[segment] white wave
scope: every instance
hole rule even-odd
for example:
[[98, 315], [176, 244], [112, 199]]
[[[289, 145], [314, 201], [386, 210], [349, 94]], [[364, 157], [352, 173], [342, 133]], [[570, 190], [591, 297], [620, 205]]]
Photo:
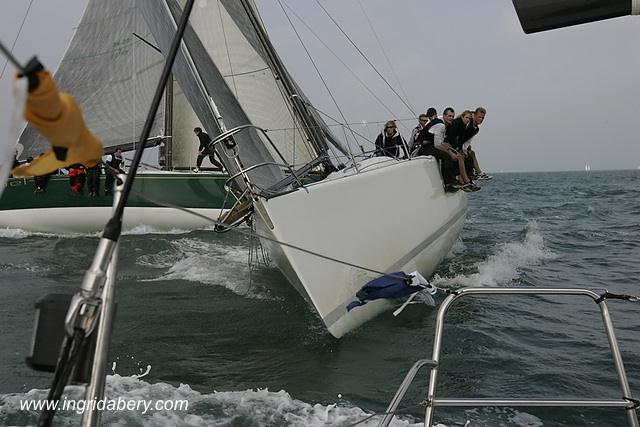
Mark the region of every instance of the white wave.
[[[100, 237], [102, 234], [102, 230], [98, 231], [83, 233], [50, 233], [30, 231], [17, 228], [0, 228], [0, 238], [15, 239], [22, 239], [34, 236], [38, 237], [61, 238], [94, 237]], [[127, 230], [123, 230], [122, 235], [147, 235], [151, 234], [166, 235], [177, 235], [190, 233], [194, 230], [185, 230], [177, 228], [168, 230], [164, 229], [156, 229], [147, 225], [139, 225]], [[207, 228], [202, 229], [207, 231]]]
[[[355, 406], [338, 395], [338, 402], [325, 405], [294, 399], [286, 390], [272, 392], [266, 389], [204, 393], [193, 390], [188, 384], [181, 384], [177, 387], [166, 383], [148, 383], [133, 376], [107, 375], [105, 398], [109, 401], [123, 401], [122, 408], [126, 405], [137, 408], [132, 410], [105, 410], [101, 416], [101, 425], [112, 427], [128, 425], [157, 426], [198, 426], [263, 425], [289, 427], [312, 427], [343, 426], [357, 423], [363, 427], [377, 426], [383, 417]], [[540, 427], [544, 425], [538, 417], [509, 408], [477, 409], [464, 410], [465, 426], [487, 426], [507, 423], [522, 427]], [[36, 425], [39, 411], [21, 409], [21, 403], [31, 400], [37, 401], [46, 399], [48, 390], [33, 389], [26, 393], [16, 393], [0, 395], [0, 425], [6, 425], [9, 420], [20, 420], [20, 425]], [[56, 425], [78, 425], [83, 411], [67, 409], [58, 411], [55, 419]], [[393, 418], [390, 425], [394, 427], [423, 427], [422, 421], [405, 414]], [[84, 386], [67, 386], [61, 401], [84, 400]], [[447, 425], [436, 422], [434, 427], [447, 427]], [[458, 420], [453, 425], [461, 425]], [[142, 401], [147, 403], [146, 409]]]
[[7, 271], [16, 270], [21, 272], [38, 273], [46, 273], [52, 270], [48, 267], [43, 265], [37, 264], [34, 265], [25, 263], [16, 264], [9, 263], [5, 264], [0, 264], [0, 271]]
[[525, 413], [518, 412], [509, 418], [511, 422], [518, 426], [529, 427], [543, 427], [543, 422], [539, 418], [533, 415]]
[[177, 228], [168, 230], [164, 229], [156, 229], [150, 226], [146, 225], [139, 225], [124, 231], [123, 230], [122, 235], [146, 235], [151, 234], [174, 235], [185, 234], [189, 233], [194, 230], [186, 230]]
[[260, 299], [272, 299], [267, 289], [257, 285], [251, 278], [251, 273], [248, 263], [249, 248], [242, 246], [235, 246], [218, 242], [205, 241], [189, 238], [185, 238], [172, 242], [172, 249], [163, 251], [157, 254], [141, 256], [136, 262], [138, 264], [158, 268], [169, 268], [163, 275], [147, 281], [183, 280], [211, 285], [222, 286], [239, 295]]
[[73, 232], [65, 233], [56, 233], [32, 231], [22, 229], [0, 228], [0, 238], [17, 239], [22, 239], [30, 237], [35, 237], [54, 238], [58, 239], [63, 238], [70, 238], [68, 239], [83, 237], [100, 237], [103, 231], [87, 233], [77, 233]]
[[31, 232], [21, 229], [4, 228], [0, 228], [0, 238], [13, 239], [17, 239], [15, 240], [27, 238], [32, 236], [49, 237], [58, 237], [57, 235], [48, 233], [35, 232]]
[[154, 268], [170, 268], [176, 263], [176, 259], [183, 255], [173, 249], [168, 250], [163, 250], [159, 252], [155, 253], [147, 254], [137, 257], [135, 263], [140, 266]]
[[432, 282], [439, 286], [461, 285], [466, 286], [492, 286], [507, 285], [519, 277], [521, 268], [537, 265], [544, 260], [553, 258], [555, 254], [545, 247], [543, 237], [539, 230], [535, 221], [530, 221], [527, 225], [527, 230], [524, 241], [506, 243], [497, 245], [493, 254], [486, 260], [477, 264], [478, 272], [468, 275], [458, 275], [452, 278], [437, 278]]
[[[325, 427], [331, 425], [346, 425], [362, 421], [373, 414], [358, 407], [343, 402], [326, 405], [315, 403], [309, 403], [293, 398], [285, 391], [272, 392], [266, 389], [201, 393], [184, 384], [177, 387], [164, 383], [150, 384], [135, 378], [112, 375], [107, 377], [105, 397], [110, 400], [121, 400], [135, 402], [144, 401], [151, 402], [147, 410], [141, 404], [137, 410], [107, 411], [102, 412], [102, 425], [109, 426], [135, 425], [154, 426], [174, 426], [178, 425], [201, 426], [245, 425], [271, 425], [301, 427]], [[35, 410], [25, 411], [20, 408], [21, 401], [46, 399], [47, 390], [32, 390], [27, 393], [13, 394], [0, 396], [0, 424], [19, 415], [22, 423], [35, 424], [39, 413]], [[57, 412], [56, 419], [60, 425], [78, 425], [82, 411], [65, 410]], [[62, 400], [83, 399], [84, 388], [79, 386], [68, 386]], [[423, 425], [408, 415], [401, 418], [394, 417], [391, 426], [417, 427]], [[365, 427], [377, 426], [382, 416], [376, 415], [357, 425]], [[182, 409], [170, 410], [154, 407], [157, 401], [162, 407], [168, 403]]]

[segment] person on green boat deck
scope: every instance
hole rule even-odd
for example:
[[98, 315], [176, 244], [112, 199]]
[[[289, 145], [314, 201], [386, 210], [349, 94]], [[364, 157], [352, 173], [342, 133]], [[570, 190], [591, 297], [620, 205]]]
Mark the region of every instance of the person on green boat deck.
[[99, 195], [100, 187], [101, 163], [97, 163], [95, 166], [86, 168], [87, 182], [88, 192], [90, 197], [96, 197]]
[[108, 160], [105, 163], [105, 171], [106, 175], [105, 184], [105, 195], [109, 195], [112, 194], [113, 188], [115, 181], [115, 174], [124, 173], [124, 160], [122, 156], [122, 150], [118, 147], [116, 147], [114, 153], [110, 155]]
[[199, 148], [198, 155], [194, 172], [199, 172], [204, 158], [208, 156], [211, 163], [216, 169], [221, 171], [223, 170], [223, 166], [220, 162], [216, 160], [215, 155], [215, 151], [209, 149], [209, 143], [212, 141], [208, 134], [202, 131], [203, 130], [199, 127], [194, 128], [194, 132], [198, 138], [200, 143]]
[[[46, 174], [48, 175], [38, 176], [34, 176], [34, 183], [36, 188], [33, 192], [37, 194], [44, 193], [47, 185], [50, 178], [51, 174]], [[34, 158], [30, 156], [29, 156], [24, 163], [29, 163], [34, 160]]]

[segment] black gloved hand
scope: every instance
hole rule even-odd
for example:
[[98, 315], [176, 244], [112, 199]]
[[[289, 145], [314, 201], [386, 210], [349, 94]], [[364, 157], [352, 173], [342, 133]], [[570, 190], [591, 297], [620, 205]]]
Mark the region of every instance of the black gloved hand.
[[44, 70], [44, 67], [35, 56], [31, 58], [24, 68], [24, 72], [19, 75], [19, 77], [26, 77], [28, 80], [28, 91], [32, 92], [38, 88], [39, 84], [39, 79], [37, 75], [38, 72]]

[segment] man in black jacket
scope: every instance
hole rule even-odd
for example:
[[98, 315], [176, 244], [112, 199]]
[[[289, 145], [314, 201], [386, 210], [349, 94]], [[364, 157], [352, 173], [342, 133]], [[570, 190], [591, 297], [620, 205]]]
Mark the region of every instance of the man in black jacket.
[[116, 147], [114, 153], [110, 155], [108, 160], [105, 163], [105, 195], [111, 195], [112, 193], [116, 174], [124, 173], [124, 160], [122, 156], [122, 150], [118, 147]]
[[471, 147], [471, 142], [476, 134], [479, 132], [479, 125], [483, 123], [486, 113], [486, 109], [482, 107], [478, 107], [474, 112], [471, 120], [468, 124], [460, 140], [460, 147], [465, 156], [465, 161], [467, 173], [475, 176], [475, 179], [482, 180], [487, 180], [492, 179], [492, 177], [481, 171], [475, 151]]
[[198, 138], [200, 143], [198, 155], [194, 172], [199, 172], [202, 162], [206, 156], [209, 156], [209, 160], [214, 167], [215, 168], [221, 171], [223, 170], [223, 165], [215, 159], [215, 151], [210, 150], [209, 145], [211, 139], [208, 134], [202, 131], [203, 130], [199, 127], [194, 128], [194, 132]]

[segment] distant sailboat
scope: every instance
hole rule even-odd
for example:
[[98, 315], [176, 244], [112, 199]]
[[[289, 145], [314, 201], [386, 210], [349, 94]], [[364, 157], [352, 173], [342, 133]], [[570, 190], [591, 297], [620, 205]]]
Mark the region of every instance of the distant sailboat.
[[589, 164], [585, 164], [584, 169], [586, 171], [591, 171], [591, 166]]
[[[113, 0], [108, 2], [92, 0], [88, 4], [75, 34], [55, 75], [58, 87], [74, 96], [81, 106], [88, 126], [110, 153], [118, 146], [125, 152], [134, 149], [142, 128], [165, 57], [153, 47], [161, 43], [154, 39], [139, 6], [133, 0]], [[165, 170], [144, 172], [134, 183], [134, 196], [130, 199], [124, 219], [124, 227], [128, 229], [142, 225], [161, 230], [176, 229], [188, 230], [212, 225], [207, 218], [216, 219], [235, 203], [224, 187], [229, 175], [221, 172], [192, 174], [199, 144], [192, 130], [197, 126], [205, 127], [212, 139], [222, 132], [199, 119], [181, 85], [171, 79], [166, 90], [164, 108], [158, 110], [147, 146], [159, 146], [158, 163]], [[104, 195], [104, 173], [98, 198], [72, 193], [67, 176], [51, 176], [45, 192], [34, 194], [35, 186], [31, 179], [10, 179], [0, 201], [0, 227], [19, 228], [30, 231], [59, 233], [100, 231], [109, 217], [112, 203], [111, 196]], [[304, 164], [313, 159], [306, 148], [307, 141], [291, 116], [284, 113], [288, 107], [269, 71], [259, 66], [251, 69], [254, 73], [237, 74], [238, 69], [255, 65], [243, 63], [246, 57], [223, 56], [227, 60], [221, 83], [235, 88], [237, 97], [248, 99], [244, 111], [257, 126], [273, 129], [269, 136], [288, 164]], [[24, 148], [21, 159], [36, 157], [48, 147], [48, 143], [30, 126], [20, 136], [20, 142]], [[222, 28], [208, 31], [200, 41], [203, 51], [220, 52], [219, 46], [225, 39]], [[199, 218], [179, 210], [158, 206], [149, 200], [192, 209], [204, 216]], [[212, 2], [200, 11], [207, 17], [217, 16], [219, 4]], [[252, 101], [255, 92], [270, 98], [269, 108]], [[242, 92], [242, 79], [260, 82]]]

